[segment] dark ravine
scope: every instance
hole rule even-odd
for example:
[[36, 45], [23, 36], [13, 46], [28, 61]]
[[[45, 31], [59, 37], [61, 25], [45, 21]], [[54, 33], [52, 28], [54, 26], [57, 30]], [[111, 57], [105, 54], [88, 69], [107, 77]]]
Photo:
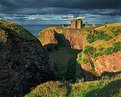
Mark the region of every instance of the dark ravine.
[[23, 97], [24, 94], [30, 90], [30, 88], [36, 85], [49, 80], [54, 80], [55, 78], [53, 69], [50, 66], [48, 62], [48, 55], [43, 48], [39, 40], [37, 39], [29, 32], [22, 27], [16, 24], [6, 21], [0, 20], [0, 97]]

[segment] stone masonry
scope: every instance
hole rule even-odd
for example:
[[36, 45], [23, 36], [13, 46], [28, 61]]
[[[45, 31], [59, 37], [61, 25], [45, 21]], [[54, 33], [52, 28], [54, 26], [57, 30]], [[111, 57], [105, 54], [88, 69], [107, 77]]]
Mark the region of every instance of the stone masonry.
[[77, 29], [75, 28], [80, 29], [81, 29], [83, 24], [83, 21], [80, 19], [73, 19], [71, 22], [71, 28]]

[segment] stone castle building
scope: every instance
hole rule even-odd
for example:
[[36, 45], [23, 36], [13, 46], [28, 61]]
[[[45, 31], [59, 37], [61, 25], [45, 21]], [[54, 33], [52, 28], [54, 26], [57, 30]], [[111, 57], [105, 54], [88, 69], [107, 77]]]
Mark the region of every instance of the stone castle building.
[[81, 29], [83, 24], [83, 23], [82, 19], [73, 19], [71, 22], [71, 28], [76, 28], [74, 29], [78, 28], [76, 29]]

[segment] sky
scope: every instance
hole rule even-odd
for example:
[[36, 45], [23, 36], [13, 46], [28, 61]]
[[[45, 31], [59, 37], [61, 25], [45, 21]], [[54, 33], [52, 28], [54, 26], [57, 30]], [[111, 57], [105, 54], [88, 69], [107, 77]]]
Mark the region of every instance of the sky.
[[121, 22], [121, 0], [0, 0], [0, 19], [4, 19], [16, 22], [21, 24], [31, 23], [31, 24], [38, 23], [70, 23], [70, 19], [71, 20], [74, 18], [80, 18], [85, 22], [98, 24], [112, 22]]

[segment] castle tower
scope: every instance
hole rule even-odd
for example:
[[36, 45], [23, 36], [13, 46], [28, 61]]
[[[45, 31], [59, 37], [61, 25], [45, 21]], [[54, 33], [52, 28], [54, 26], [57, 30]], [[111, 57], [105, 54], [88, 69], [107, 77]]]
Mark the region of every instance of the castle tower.
[[77, 19], [77, 28], [80, 29], [81, 29], [83, 25], [83, 21], [81, 19]]
[[86, 20], [85, 25], [86, 26], [88, 26], [88, 22]]
[[75, 28], [73, 29], [77, 28], [77, 22], [74, 18], [71, 22], [71, 28]]

